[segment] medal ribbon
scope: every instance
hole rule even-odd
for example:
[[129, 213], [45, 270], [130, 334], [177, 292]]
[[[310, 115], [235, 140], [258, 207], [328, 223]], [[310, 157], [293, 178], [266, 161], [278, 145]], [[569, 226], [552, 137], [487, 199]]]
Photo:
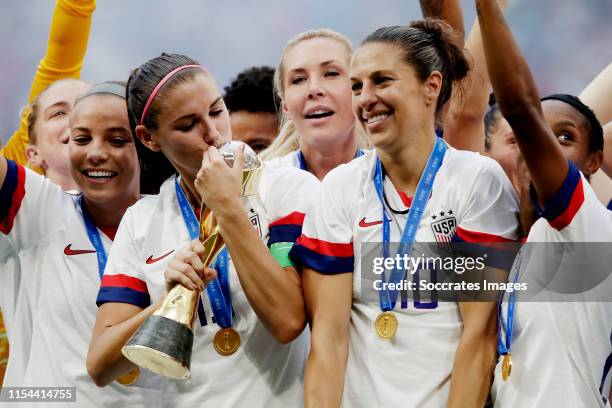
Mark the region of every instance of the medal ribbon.
[[[305, 160], [301, 151], [302, 150], [297, 149], [297, 155], [299, 166], [300, 169], [303, 170], [308, 171]], [[357, 149], [355, 157], [356, 159], [364, 154], [362, 150], [361, 149]]]
[[[435, 177], [442, 163], [443, 158], [447, 149], [445, 142], [441, 139], [436, 137], [434, 147], [429, 157], [425, 168], [418, 184], [403, 232], [397, 253], [410, 256], [412, 250], [412, 246], [422, 217], [429, 198]], [[374, 185], [382, 208], [383, 228], [383, 243], [382, 256], [389, 259], [390, 255], [389, 243], [390, 241], [390, 219], [387, 215], [384, 200], [384, 193], [382, 167], [381, 161], [377, 157], [375, 171], [373, 177]], [[379, 291], [379, 301], [382, 311], [386, 312], [394, 309], [397, 298], [397, 291], [390, 292], [386, 289]], [[403, 278], [406, 271], [401, 271], [394, 267], [391, 272], [388, 282], [399, 283]], [[384, 271], [381, 276], [381, 281], [385, 284], [386, 279]]]
[[77, 206], [77, 210], [81, 215], [83, 219], [88, 237], [96, 252], [97, 256], [100, 280], [103, 278], [105, 266], [107, 262], [107, 255], [99, 232], [97, 228], [93, 223], [86, 211], [82, 205], [82, 201], [83, 195], [81, 194], [76, 198]]
[[[233, 322], [229, 277], [228, 253], [225, 247], [216, 258], [215, 267], [218, 273], [216, 278], [207, 284], [206, 289], [217, 324], [223, 328], [231, 327]], [[199, 222], [192, 209], [185, 194], [181, 188], [177, 177], [175, 177], [175, 185], [176, 195], [181, 213], [189, 234], [191, 240], [199, 239]]]
[[[505, 355], [510, 353], [512, 338], [513, 324], [515, 309], [515, 303], [516, 291], [512, 291], [509, 296], [507, 310], [506, 333], [506, 340], [504, 344], [502, 333], [502, 305], [504, 293], [503, 291], [500, 295], [500, 299], [498, 303], [498, 355]], [[513, 269], [514, 275], [513, 283], [516, 284], [519, 276], [523, 255], [521, 250], [517, 256]]]

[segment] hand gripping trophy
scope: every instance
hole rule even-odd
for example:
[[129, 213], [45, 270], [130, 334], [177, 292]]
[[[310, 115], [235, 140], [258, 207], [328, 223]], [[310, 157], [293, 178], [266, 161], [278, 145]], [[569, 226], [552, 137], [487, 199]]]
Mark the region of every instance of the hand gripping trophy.
[[[161, 375], [176, 379], [190, 379], [190, 366], [198, 301], [202, 291], [188, 289], [178, 283], [167, 295], [158, 310], [145, 321], [122, 349], [123, 354], [135, 364]], [[242, 197], [253, 195], [256, 190], [258, 177], [263, 166], [256, 154], [249, 146], [241, 142], [233, 141], [219, 145], [219, 151], [228, 165], [233, 166], [236, 151], [243, 146], [245, 158], [242, 186]], [[205, 207], [203, 202], [199, 226], [199, 238], [204, 244], [205, 254], [202, 260], [205, 266], [211, 265], [224, 248], [223, 238], [219, 235], [217, 222], [211, 210]], [[214, 337], [214, 347], [220, 355], [229, 355], [234, 353], [240, 345], [240, 335], [230, 326], [220, 329]]]

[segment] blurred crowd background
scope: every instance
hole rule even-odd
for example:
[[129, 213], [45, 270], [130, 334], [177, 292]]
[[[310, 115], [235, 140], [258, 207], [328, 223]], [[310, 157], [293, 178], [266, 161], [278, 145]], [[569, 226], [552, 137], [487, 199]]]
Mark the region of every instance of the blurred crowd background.
[[[241, 0], [212, 1], [208, 0], [99, 0], [94, 15], [88, 50], [81, 78], [95, 81], [112, 80], [126, 80], [131, 69], [164, 51], [184, 53], [195, 58], [212, 71], [221, 88], [229, 83], [239, 71], [249, 66], [265, 64], [275, 66], [286, 41], [295, 34], [310, 28], [328, 27], [346, 34], [356, 46], [368, 33], [381, 26], [404, 24], [421, 17], [418, 0], [324, 0], [302, 1], [262, 0], [253, 1]], [[507, 16], [512, 30], [531, 67], [542, 94], [554, 92], [577, 93], [612, 60], [612, 0], [510, 0]], [[2, 57], [0, 67], [0, 137], [3, 143], [18, 126], [19, 113], [26, 101], [31, 81], [38, 63], [44, 54], [54, 0], [28, 0], [24, 1], [2, 1], [0, 8], [0, 53]], [[475, 20], [474, 1], [462, 0], [466, 34]]]

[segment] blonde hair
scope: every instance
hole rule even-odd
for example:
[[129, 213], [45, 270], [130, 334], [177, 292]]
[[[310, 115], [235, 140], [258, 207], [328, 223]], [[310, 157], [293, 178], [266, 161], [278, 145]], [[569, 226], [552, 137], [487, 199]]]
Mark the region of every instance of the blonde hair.
[[[317, 38], [326, 38], [334, 40], [345, 46], [349, 56], [353, 52], [350, 40], [342, 34], [327, 28], [318, 28], [320, 29], [309, 30], [298, 34], [289, 40], [282, 53], [274, 75], [274, 90], [279, 97], [282, 103], [284, 96], [285, 58], [287, 53], [296, 45], [304, 41]], [[280, 130], [279, 134], [272, 144], [259, 155], [264, 160], [268, 160], [284, 156], [299, 148], [299, 135], [292, 121], [279, 109], [281, 113], [280, 120]], [[370, 145], [362, 131], [359, 127], [356, 127], [359, 148], [369, 148]]]

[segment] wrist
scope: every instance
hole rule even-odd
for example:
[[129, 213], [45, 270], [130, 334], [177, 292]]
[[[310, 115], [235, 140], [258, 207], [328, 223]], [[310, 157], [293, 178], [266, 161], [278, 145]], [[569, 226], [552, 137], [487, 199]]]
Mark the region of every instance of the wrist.
[[238, 219], [241, 217], [245, 216], [245, 212], [242, 200], [238, 199], [229, 200], [217, 209], [213, 209], [214, 214], [220, 227], [225, 223], [229, 221]]

